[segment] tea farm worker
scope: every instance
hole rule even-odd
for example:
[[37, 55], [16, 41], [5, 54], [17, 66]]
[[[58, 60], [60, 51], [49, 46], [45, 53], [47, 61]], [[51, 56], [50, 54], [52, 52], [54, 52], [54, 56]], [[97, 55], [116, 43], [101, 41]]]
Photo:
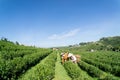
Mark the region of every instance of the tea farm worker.
[[73, 63], [77, 63], [77, 58], [75, 57], [76, 56], [71, 53], [69, 53], [68, 56], [71, 60]]

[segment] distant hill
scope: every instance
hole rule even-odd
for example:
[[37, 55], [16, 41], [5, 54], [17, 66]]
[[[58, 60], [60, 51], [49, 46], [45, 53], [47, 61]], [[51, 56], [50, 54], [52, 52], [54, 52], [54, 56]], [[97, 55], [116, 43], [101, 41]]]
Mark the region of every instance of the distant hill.
[[86, 50], [92, 50], [90, 49], [101, 50], [107, 50], [116, 51], [120, 51], [120, 36], [116, 36], [112, 37], [104, 37], [99, 40], [100, 41], [92, 42], [83, 43], [85, 42], [79, 43], [80, 46], [86, 46], [83, 48], [86, 48]]
[[[106, 50], [115, 51], [119, 52], [120, 50], [120, 36], [114, 36], [112, 37], [104, 37], [99, 40], [100, 41], [92, 42], [82, 42], [78, 44], [72, 45], [67, 46], [69, 47], [65, 46], [61, 47], [57, 47], [57, 48], [64, 49], [71, 48], [69, 49], [74, 48], [88, 51], [93, 50]], [[12, 46], [16, 47], [20, 46], [24, 46], [25, 45], [20, 45], [17, 41], [14, 43], [10, 41], [7, 40], [7, 38], [1, 38], [0, 43], [0, 51], [1, 49], [6, 47], [6, 48], [10, 49], [11, 46], [14, 47]]]
[[22, 44], [19, 44], [17, 41], [15, 42], [10, 41], [6, 38], [2, 37], [0, 40], [0, 51], [4, 50], [7, 51], [5, 50], [9, 51], [13, 50], [16, 49], [14, 50], [21, 49], [25, 49], [23, 48], [27, 49], [25, 48], [31, 49], [36, 47], [34, 46], [26, 46]]
[[106, 37], [100, 39], [99, 42], [100, 42], [105, 45], [108, 46], [110, 46], [118, 48], [120, 47], [120, 36], [116, 36], [114, 37], [108, 37], [104, 38]]

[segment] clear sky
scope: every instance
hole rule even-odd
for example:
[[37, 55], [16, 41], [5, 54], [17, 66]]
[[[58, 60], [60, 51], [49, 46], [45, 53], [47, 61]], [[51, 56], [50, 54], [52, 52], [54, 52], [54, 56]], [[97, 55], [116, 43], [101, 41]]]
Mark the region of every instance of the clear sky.
[[63, 46], [75, 44], [77, 44], [81, 42], [96, 41], [103, 37], [114, 36], [120, 36], [120, 0], [0, 0], [0, 37], [5, 37], [9, 40], [14, 42], [17, 41], [22, 44], [27, 45], [34, 45], [40, 47], [46, 47]]

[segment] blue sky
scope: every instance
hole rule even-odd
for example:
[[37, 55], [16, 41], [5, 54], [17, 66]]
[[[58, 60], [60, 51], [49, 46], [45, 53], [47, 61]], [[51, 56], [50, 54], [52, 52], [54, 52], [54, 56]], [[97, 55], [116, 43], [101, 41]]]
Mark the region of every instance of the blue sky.
[[120, 36], [120, 1], [118, 0], [0, 0], [0, 37], [5, 37], [14, 42], [17, 41], [22, 44], [27, 45], [34, 45], [40, 47], [46, 47], [63, 46], [75, 44], [77, 44], [81, 42], [96, 41], [103, 37], [114, 36]]

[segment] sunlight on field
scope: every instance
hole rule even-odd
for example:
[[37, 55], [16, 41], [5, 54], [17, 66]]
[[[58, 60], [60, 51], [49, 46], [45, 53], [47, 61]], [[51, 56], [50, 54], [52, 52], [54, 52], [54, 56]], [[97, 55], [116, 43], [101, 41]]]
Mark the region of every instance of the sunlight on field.
[[71, 80], [71, 79], [68, 75], [66, 71], [62, 65], [61, 64], [60, 56], [58, 52], [57, 55], [57, 59], [55, 71], [55, 78], [52, 80]]

